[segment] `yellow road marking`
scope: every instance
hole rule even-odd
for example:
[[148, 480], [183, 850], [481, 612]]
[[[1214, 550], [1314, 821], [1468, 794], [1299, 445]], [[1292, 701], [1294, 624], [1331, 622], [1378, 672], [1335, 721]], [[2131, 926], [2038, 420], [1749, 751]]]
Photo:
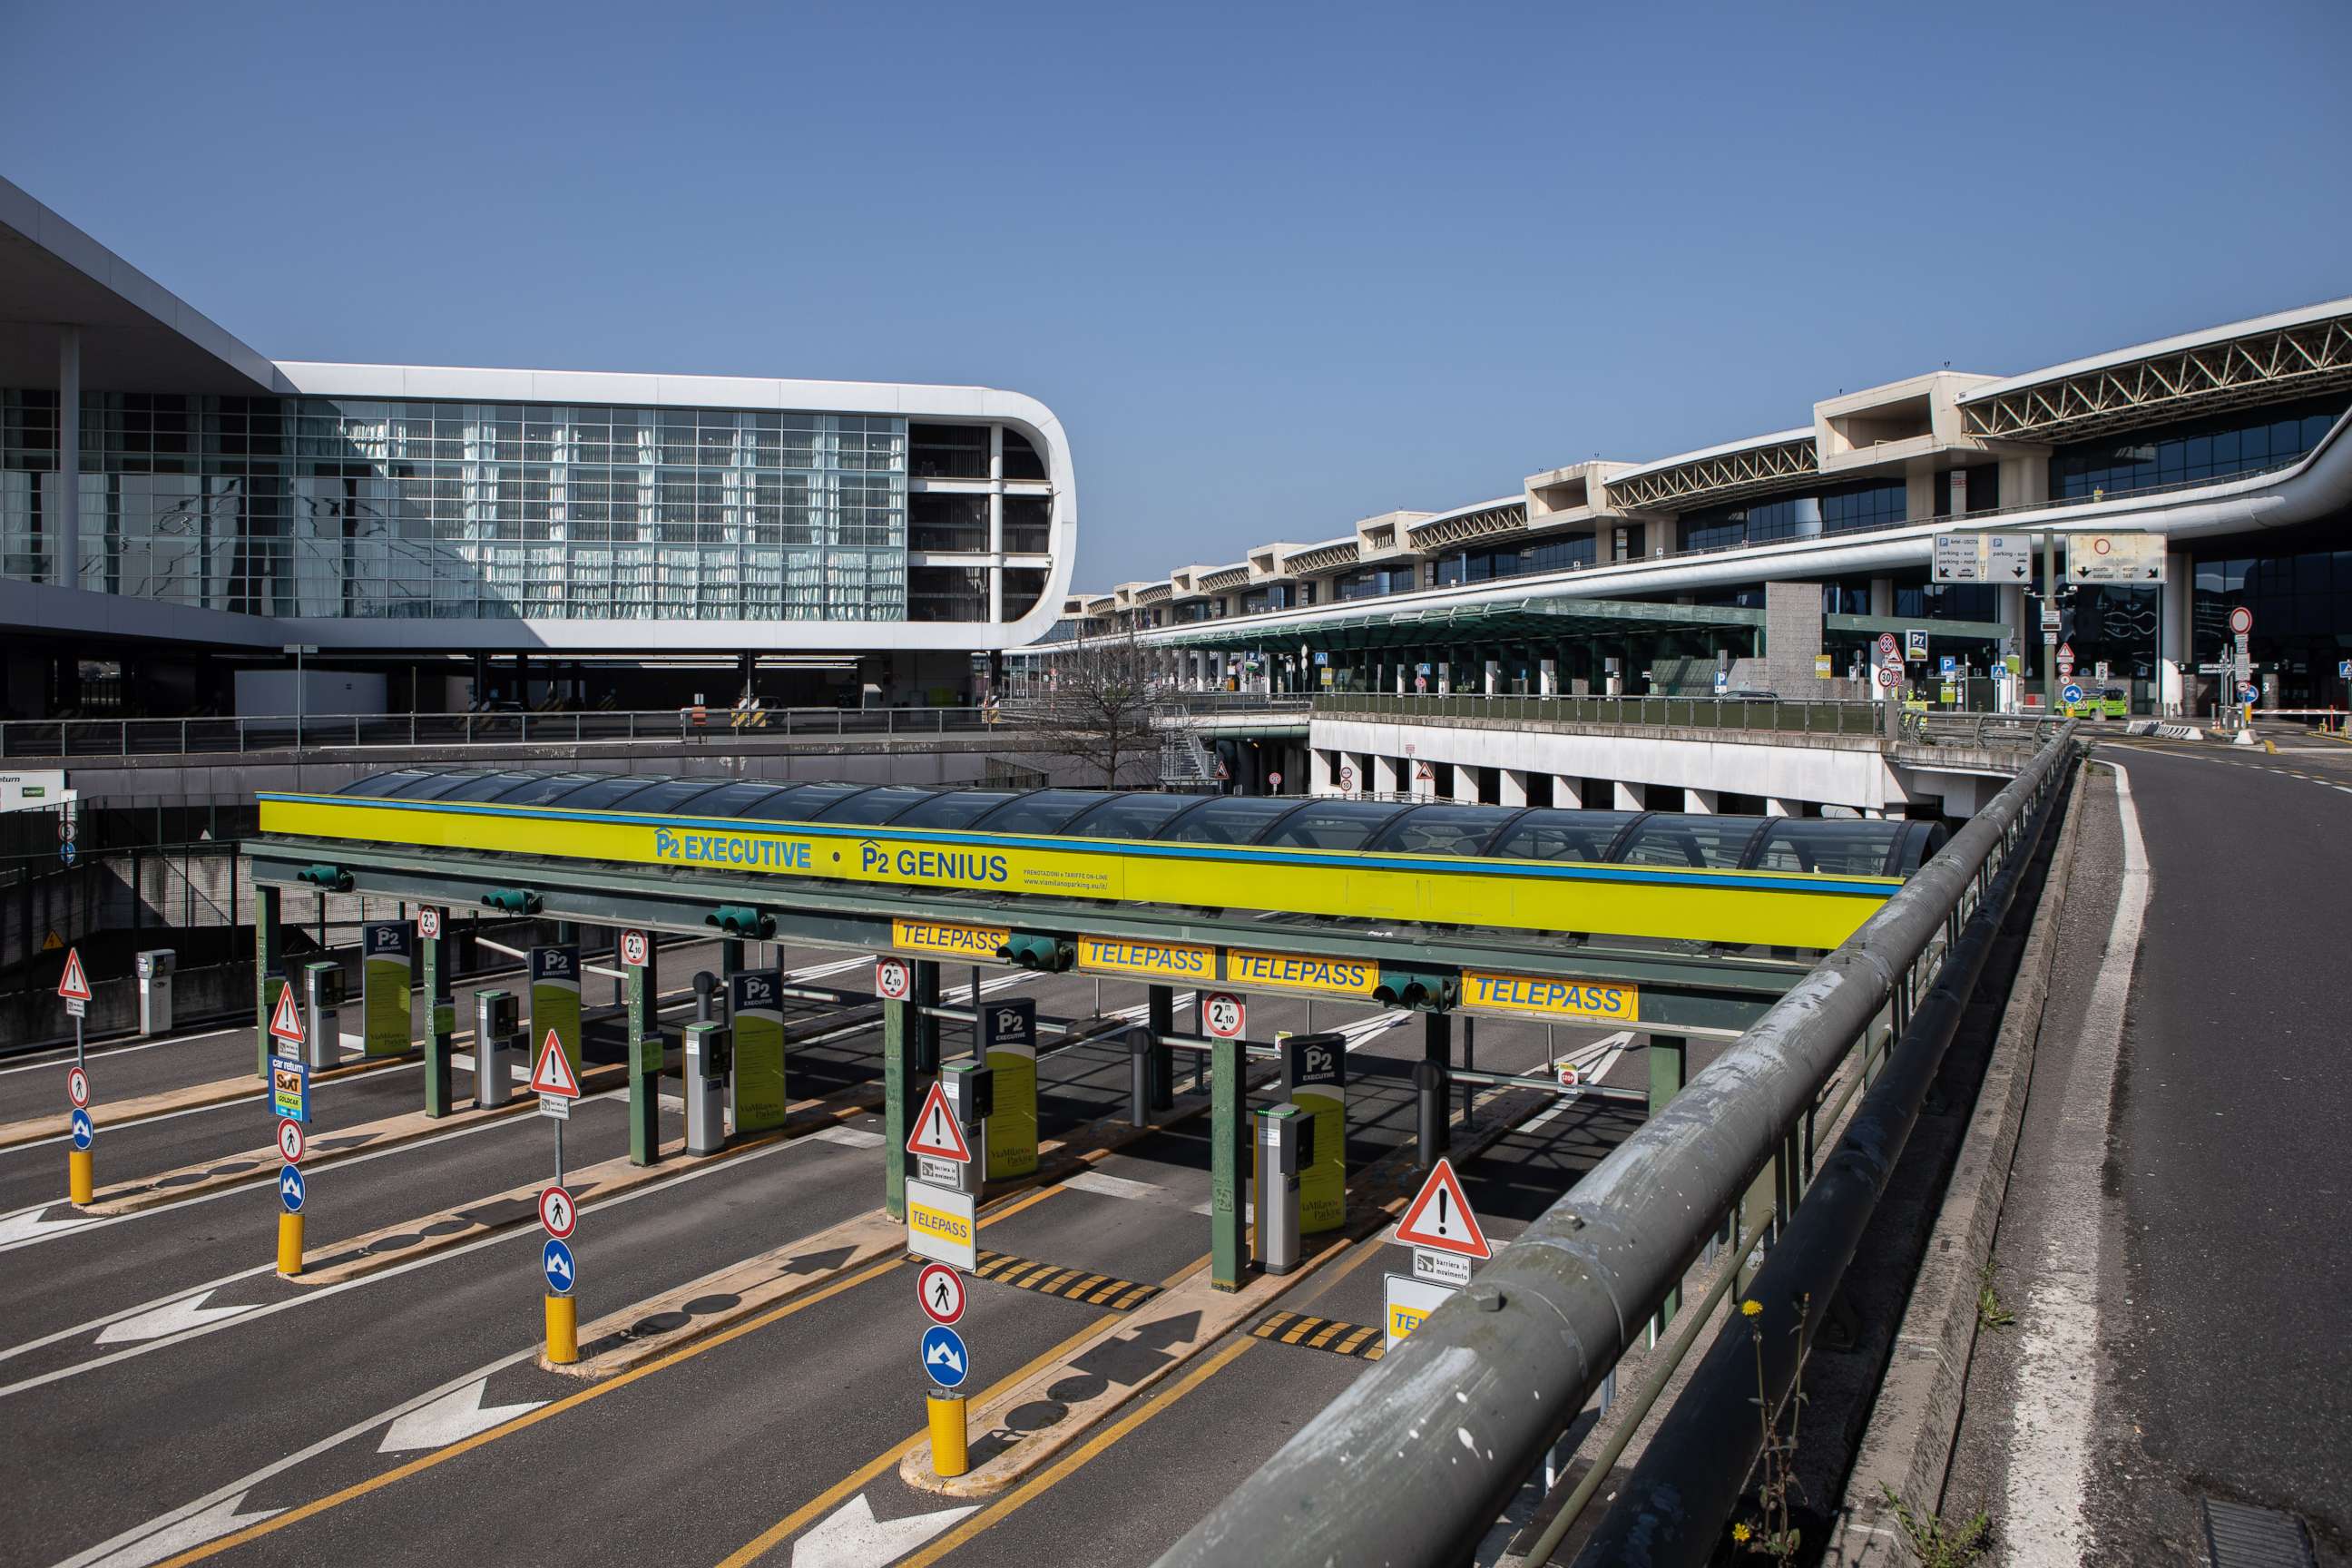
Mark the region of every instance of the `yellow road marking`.
[[[1041, 1473], [1034, 1482], [962, 1522], [917, 1553], [903, 1560], [898, 1568], [925, 1568], [1039, 1497], [1144, 1423], [1171, 1406], [1247, 1351], [1257, 1342], [1244, 1335], [1214, 1354], [1156, 1399], [1150, 1399]], [[737, 1559], [731, 1559], [720, 1568], [735, 1568]]]

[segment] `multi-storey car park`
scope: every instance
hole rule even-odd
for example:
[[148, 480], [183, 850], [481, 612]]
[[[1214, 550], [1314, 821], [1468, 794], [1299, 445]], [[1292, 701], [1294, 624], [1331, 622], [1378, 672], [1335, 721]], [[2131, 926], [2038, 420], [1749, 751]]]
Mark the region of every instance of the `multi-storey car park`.
[[[313, 712], [545, 702], [672, 707], [708, 687], [712, 702], [970, 701], [989, 657], [1045, 633], [1065, 592], [1076, 530], [1073, 464], [1059, 421], [1035, 399], [993, 388], [283, 362], [257, 353], [14, 185], [0, 180], [0, 614], [7, 716], [236, 711], [240, 672], [279, 671], [303, 648]], [[243, 708], [293, 697], [288, 675], [247, 683]]]
[[[1184, 687], [1389, 692], [1633, 693], [1711, 690], [1720, 667], [1735, 688], [1772, 689], [1783, 697], [1857, 695], [1868, 646], [1881, 634], [1925, 627], [1937, 670], [1948, 653], [1979, 675], [2012, 652], [2024, 666], [2014, 700], [2042, 700], [2051, 644], [2070, 645], [2084, 679], [2103, 668], [2138, 713], [2181, 714], [2210, 710], [2233, 608], [2252, 611], [2252, 656], [2263, 703], [2279, 708], [2345, 707], [2352, 636], [2352, 452], [2343, 426], [2352, 397], [2352, 299], [2339, 299], [2004, 377], [1939, 371], [1822, 400], [1798, 426], [1647, 462], [1588, 461], [1528, 475], [1515, 493], [1434, 512], [1386, 512], [1326, 541], [1265, 543], [1228, 564], [1183, 564], [1164, 578], [1066, 599], [1049, 645], [1022, 657], [1028, 670], [1049, 668], [1058, 641], [1129, 631], [1167, 653], [1169, 675]], [[2060, 574], [2073, 577], [2065, 541], [2137, 531], [2163, 536], [2163, 582], [2062, 589], [2062, 631], [2044, 643], [2041, 553], [2023, 584], [1932, 582], [1933, 536], [1962, 530], [2057, 537]]]

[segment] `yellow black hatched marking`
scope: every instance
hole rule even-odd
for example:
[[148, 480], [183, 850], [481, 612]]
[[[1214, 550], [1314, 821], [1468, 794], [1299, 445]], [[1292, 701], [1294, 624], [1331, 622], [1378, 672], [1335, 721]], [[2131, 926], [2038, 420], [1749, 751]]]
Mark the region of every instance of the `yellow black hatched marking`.
[[976, 1254], [976, 1276], [1009, 1286], [1121, 1311], [1133, 1310], [1162, 1292], [1160, 1286], [1124, 1279], [1108, 1274], [1062, 1267], [982, 1248]]
[[1370, 1361], [1380, 1361], [1385, 1352], [1381, 1329], [1316, 1316], [1282, 1311], [1268, 1316], [1251, 1331], [1254, 1337]]

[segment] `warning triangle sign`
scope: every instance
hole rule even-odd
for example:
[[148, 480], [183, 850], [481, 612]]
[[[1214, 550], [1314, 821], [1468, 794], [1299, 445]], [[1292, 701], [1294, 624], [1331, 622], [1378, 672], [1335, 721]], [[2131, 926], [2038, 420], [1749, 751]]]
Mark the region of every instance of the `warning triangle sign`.
[[69, 950], [62, 975], [58, 986], [58, 994], [62, 998], [87, 1002], [92, 997], [84, 970], [79, 961], [77, 948]]
[[578, 1099], [581, 1095], [580, 1084], [554, 1029], [551, 1027], [545, 1035], [529, 1085], [530, 1089], [538, 1094], [564, 1099]]
[[964, 1163], [971, 1162], [971, 1151], [940, 1084], [934, 1082], [918, 1114], [906, 1146], [908, 1152]]
[[1393, 1239], [1398, 1243], [1444, 1251], [1476, 1259], [1488, 1259], [1493, 1255], [1449, 1161], [1441, 1157], [1399, 1225]]
[[299, 1047], [304, 1042], [304, 1034], [300, 1012], [294, 1000], [294, 988], [289, 984], [281, 989], [268, 1028], [271, 1037]]

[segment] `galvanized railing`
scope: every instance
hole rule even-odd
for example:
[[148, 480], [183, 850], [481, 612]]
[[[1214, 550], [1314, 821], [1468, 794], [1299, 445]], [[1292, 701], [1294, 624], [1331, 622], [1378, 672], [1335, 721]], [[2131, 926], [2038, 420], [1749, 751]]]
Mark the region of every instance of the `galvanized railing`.
[[1318, 716], [1488, 720], [1521, 723], [1594, 724], [1746, 730], [1779, 733], [1870, 734], [1884, 729], [1884, 705], [1869, 701], [1806, 700], [1763, 698], [1643, 696], [1529, 696], [1460, 693], [1440, 696], [1414, 694], [1337, 693], [1316, 696], [1313, 708]]
[[726, 737], [919, 735], [986, 731], [1011, 719], [985, 707], [936, 707], [886, 709], [785, 708], [748, 710], [709, 707], [647, 710], [490, 711], [437, 714], [284, 715], [173, 719], [67, 719], [0, 721], [0, 757], [22, 760], [254, 752], [290, 749], [547, 744], [650, 740], [705, 741]]
[[[1775, 1247], [1747, 1288], [1764, 1306], [1776, 1403], [1793, 1374], [1792, 1300], [1803, 1289], [1826, 1305], [1875, 1202], [2072, 766], [2075, 730], [2063, 724], [2004, 789], [1854, 934], [1382, 1361], [1322, 1411], [1160, 1560], [1162, 1566], [1465, 1562], [1510, 1500], [1677, 1290], [1704, 1248], [1728, 1230], [1745, 1250], [1751, 1194], [1766, 1191]], [[1725, 1418], [1713, 1401], [1725, 1395], [1705, 1363], [1684, 1398], [1699, 1397], [1696, 1415], [1673, 1426], [1685, 1436], [1639, 1468], [1624, 1504], [1646, 1510], [1615, 1528], [1643, 1533], [1643, 1561], [1701, 1561], [1744, 1484], [1759, 1431], [1752, 1408]], [[1852, 1126], [1817, 1173], [1805, 1133], [1815, 1115], [1838, 1111], [1831, 1089], [1847, 1067], [1845, 1095], [1864, 1094]], [[1655, 1398], [1674, 1359], [1697, 1342], [1707, 1303], [1691, 1304], [1669, 1362], [1641, 1397]], [[1533, 1560], [1542, 1561], [1561, 1537], [1552, 1531]], [[1681, 1543], [1672, 1554], [1652, 1551], [1661, 1536]]]

